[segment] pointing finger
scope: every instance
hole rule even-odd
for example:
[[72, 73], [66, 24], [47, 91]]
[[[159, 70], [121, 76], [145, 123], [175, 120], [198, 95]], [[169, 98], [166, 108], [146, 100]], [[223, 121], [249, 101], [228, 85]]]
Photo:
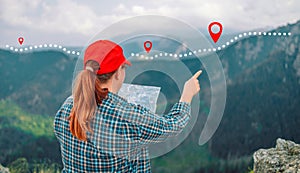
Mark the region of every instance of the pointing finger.
[[199, 77], [202, 72], [202, 70], [200, 70], [194, 74], [193, 78], [196, 79]]

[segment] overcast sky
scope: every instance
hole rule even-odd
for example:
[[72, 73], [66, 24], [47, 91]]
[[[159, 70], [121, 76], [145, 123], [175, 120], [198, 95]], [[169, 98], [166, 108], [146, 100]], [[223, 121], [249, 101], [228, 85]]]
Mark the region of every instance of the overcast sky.
[[294, 23], [300, 19], [300, 0], [174, 0], [147, 0], [149, 1], [133, 0], [128, 1], [120, 0], [111, 0], [107, 1], [101, 0], [43, 0], [0, 0], [0, 26], [1, 30], [0, 35], [0, 46], [2, 47], [7, 44], [12, 45], [18, 45], [17, 38], [23, 36], [27, 45], [49, 43], [53, 43], [72, 46], [79, 46], [83, 45], [96, 34], [106, 27], [120, 20], [139, 15], [151, 14], [168, 16], [182, 20], [197, 28], [207, 28], [208, 24], [213, 21], [218, 21], [222, 23], [224, 28], [224, 34], [228, 34], [234, 32], [239, 32], [261, 28], [265, 28], [281, 26], [290, 23]]

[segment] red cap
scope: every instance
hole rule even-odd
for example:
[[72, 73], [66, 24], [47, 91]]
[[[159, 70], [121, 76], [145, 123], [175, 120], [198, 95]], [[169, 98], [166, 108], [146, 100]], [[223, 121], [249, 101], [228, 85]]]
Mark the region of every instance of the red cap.
[[84, 67], [85, 69], [86, 62], [90, 60], [93, 60], [99, 63], [100, 67], [100, 68], [97, 72], [97, 74], [104, 74], [112, 72], [116, 70], [123, 64], [131, 65], [131, 63], [127, 60], [126, 59], [123, 53], [123, 49], [117, 44], [111, 41], [107, 40], [99, 40], [89, 45], [85, 51], [84, 58]]

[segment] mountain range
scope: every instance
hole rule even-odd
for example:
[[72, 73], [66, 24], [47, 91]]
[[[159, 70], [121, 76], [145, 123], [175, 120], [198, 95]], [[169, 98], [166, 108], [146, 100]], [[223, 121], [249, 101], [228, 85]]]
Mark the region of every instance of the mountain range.
[[[209, 79], [204, 73], [201, 82], [201, 98], [205, 101], [201, 108], [198, 120], [194, 129], [185, 142], [170, 153], [153, 161], [154, 172], [169, 172], [161, 166], [160, 163], [167, 163], [172, 166], [168, 169], [179, 171], [183, 169], [175, 166], [180, 162], [186, 161], [185, 169], [190, 166], [191, 172], [222, 172], [222, 170], [214, 170], [210, 169], [220, 163], [212, 158], [216, 158], [228, 161], [251, 156], [258, 148], [265, 148], [274, 146], [275, 140], [280, 137], [300, 143], [300, 132], [298, 128], [300, 124], [300, 31], [300, 20], [299, 22], [280, 27], [271, 31], [277, 33], [290, 32], [291, 36], [251, 36], [238, 41], [217, 53], [222, 63], [226, 77], [227, 89], [226, 105], [223, 118], [217, 131], [207, 145], [201, 147], [197, 145], [199, 134], [199, 127], [203, 127], [209, 111]], [[56, 112], [66, 97], [70, 95], [74, 68], [78, 59], [61, 52], [53, 50], [25, 53], [18, 53], [0, 49], [0, 76], [1, 80], [0, 91], [1, 106], [0, 115], [0, 130], [7, 129], [0, 136], [0, 141], [7, 141], [0, 145], [0, 150], [4, 152], [0, 158], [0, 163], [8, 164], [19, 156], [30, 157], [24, 148], [34, 143], [34, 147], [46, 140], [58, 148], [57, 142], [53, 142], [53, 135], [36, 135], [28, 136], [28, 134], [36, 134], [38, 131], [19, 128], [22, 124], [14, 125], [14, 120], [20, 118], [23, 113], [27, 117], [37, 116], [52, 120]], [[156, 84], [162, 85], [163, 92], [168, 96], [169, 101], [166, 109], [168, 110], [178, 97], [178, 89], [171, 90], [172, 80], [158, 73], [148, 73], [133, 82], [153, 84], [153, 79], [159, 79]], [[195, 58], [181, 60], [194, 72], [199, 68], [199, 60]], [[209, 170], [202, 167], [205, 163], [201, 157], [207, 157], [210, 161], [218, 164], [211, 164]], [[24, 146], [19, 146], [20, 153], [13, 152], [14, 147], [9, 145], [24, 141]], [[61, 159], [57, 150], [56, 156], [52, 154], [50, 160], [57, 162]], [[160, 65], [167, 67], [173, 64], [169, 61], [161, 61]], [[8, 138], [5, 134], [18, 134], [16, 139]], [[48, 124], [38, 128], [45, 129], [52, 128], [52, 124]], [[7, 110], [18, 107], [19, 113]], [[250, 165], [252, 161], [246, 160], [242, 165]], [[45, 146], [42, 150], [49, 151], [49, 147]], [[42, 122], [49, 122], [45, 120], [38, 120]], [[35, 155], [39, 159], [44, 157]], [[12, 113], [19, 116], [10, 116]], [[33, 138], [37, 141], [32, 143]], [[141, 61], [138, 63], [147, 63]]]

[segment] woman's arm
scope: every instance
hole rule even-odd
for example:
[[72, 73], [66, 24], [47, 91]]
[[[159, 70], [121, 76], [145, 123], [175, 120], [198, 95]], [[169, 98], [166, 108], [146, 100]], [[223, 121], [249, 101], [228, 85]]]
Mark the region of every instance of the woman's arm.
[[151, 113], [151, 111], [138, 105], [135, 109], [144, 117], [140, 117], [144, 120], [138, 125], [139, 133], [139, 138], [141, 143], [161, 142], [167, 137], [176, 135], [181, 132], [183, 128], [187, 125], [190, 115], [191, 110], [190, 103], [194, 95], [195, 95], [200, 91], [200, 87], [198, 79], [197, 79], [202, 72], [203, 71], [198, 71], [195, 75], [186, 82], [179, 102], [175, 104], [168, 114], [161, 116]]

